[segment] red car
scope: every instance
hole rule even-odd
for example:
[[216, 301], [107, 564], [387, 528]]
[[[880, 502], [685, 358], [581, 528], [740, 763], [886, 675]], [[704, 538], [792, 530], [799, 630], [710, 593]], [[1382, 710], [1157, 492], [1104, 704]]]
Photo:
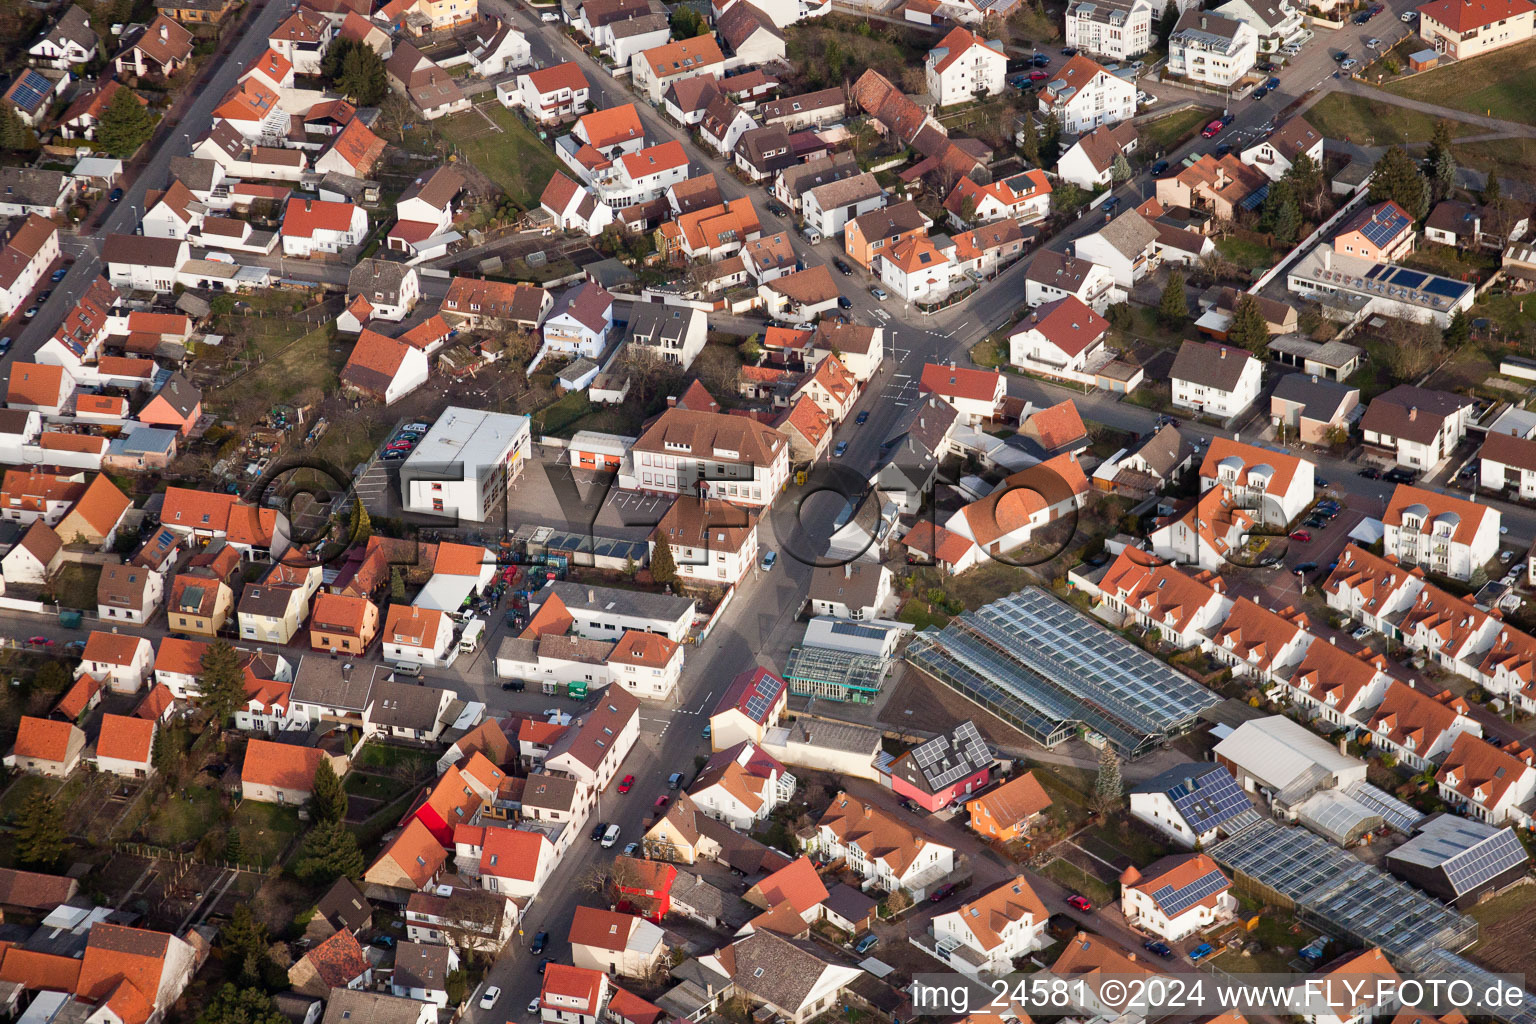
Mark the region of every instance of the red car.
[[1220, 119], [1210, 122], [1202, 132], [1202, 136], [1207, 139], [1212, 138], [1219, 134], [1225, 126], [1222, 121]]
[[1289, 535], [1291, 540], [1302, 542], [1308, 542], [1313, 538], [1308, 530], [1297, 530]]
[[1093, 911], [1092, 903], [1086, 898], [1080, 895], [1073, 894], [1066, 899], [1066, 903], [1071, 907], [1081, 912], [1088, 913]]
[[621, 781], [618, 787], [618, 791], [622, 794], [627, 794], [631, 789], [635, 781], [635, 776], [632, 774], [627, 774]]
[[35, 646], [52, 646], [55, 642], [44, 636], [34, 636], [28, 639], [28, 644]]
[[663, 809], [668, 805], [669, 799], [668, 795], [663, 794], [656, 799], [653, 806], [658, 811]]
[[1044, 81], [1050, 77], [1050, 73], [1042, 70], [1036, 70], [1029, 73], [1029, 80], [1035, 82]]

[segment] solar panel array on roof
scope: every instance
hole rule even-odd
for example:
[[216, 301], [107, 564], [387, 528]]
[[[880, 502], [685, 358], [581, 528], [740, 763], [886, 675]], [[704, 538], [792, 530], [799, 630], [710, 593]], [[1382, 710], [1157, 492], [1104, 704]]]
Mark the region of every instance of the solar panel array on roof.
[[1391, 205], [1383, 208], [1368, 220], [1360, 229], [1361, 233], [1369, 242], [1378, 247], [1385, 246], [1407, 226], [1408, 222]]
[[1167, 791], [1168, 796], [1197, 835], [1221, 826], [1245, 811], [1253, 811], [1252, 803], [1226, 769], [1218, 767], [1200, 776], [1179, 783]]
[[1446, 876], [1459, 893], [1473, 888], [1482, 882], [1526, 861], [1529, 857], [1512, 829], [1503, 829], [1483, 843], [1458, 855], [1444, 865]]
[[1346, 935], [1365, 946], [1378, 946], [1399, 965], [1414, 971], [1438, 951], [1463, 948], [1477, 938], [1476, 922], [1307, 831], [1262, 820], [1210, 848], [1210, 856], [1229, 869], [1247, 875], [1295, 903], [1300, 916], [1321, 928]]
[[1039, 588], [1027, 588], [957, 618], [942, 631], [924, 630], [914, 639], [906, 654], [909, 661], [1019, 726], [1046, 745], [1066, 739], [1074, 722], [1102, 734], [1122, 755], [1135, 757], [1170, 735], [1190, 727], [1200, 711], [1219, 702], [1217, 695]]
[[1221, 871], [1212, 871], [1181, 887], [1166, 885], [1154, 890], [1151, 895], [1167, 917], [1175, 917], [1206, 898], [1228, 887], [1229, 882]]
[[51, 92], [52, 86], [51, 81], [36, 70], [28, 70], [23, 74], [11, 93], [13, 101], [23, 110], [34, 111]]
[[1452, 888], [1458, 895], [1472, 891], [1509, 870], [1525, 863], [1530, 858], [1514, 831], [1448, 814], [1442, 814], [1425, 823], [1421, 832], [1387, 855], [1389, 863], [1400, 862], [1442, 871]]
[[832, 633], [870, 640], [883, 640], [887, 632], [884, 628], [865, 625], [855, 621], [843, 620], [837, 620], [829, 628]]
[[782, 690], [782, 684], [780, 680], [769, 673], [764, 673], [757, 682], [752, 693], [748, 697], [745, 707], [747, 715], [755, 722], [761, 722], [765, 720], [768, 712]]

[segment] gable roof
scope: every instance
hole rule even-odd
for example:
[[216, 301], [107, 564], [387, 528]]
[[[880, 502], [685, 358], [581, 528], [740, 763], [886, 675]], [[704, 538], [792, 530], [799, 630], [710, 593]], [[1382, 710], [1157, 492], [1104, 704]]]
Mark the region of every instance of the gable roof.
[[117, 759], [147, 765], [150, 759], [155, 731], [155, 721], [146, 719], [106, 713], [102, 718], [100, 732], [97, 742], [97, 758]]
[[1429, 18], [1455, 32], [1463, 34], [1497, 23], [1529, 14], [1536, 8], [1529, 0], [1434, 0], [1416, 8], [1422, 17]]
[[241, 770], [241, 781], [310, 793], [319, 763], [328, 756], [322, 750], [253, 738], [248, 741]]
[[446, 863], [447, 853], [423, 822], [413, 815], [401, 831], [389, 844], [381, 854], [376, 864], [387, 859], [396, 865], [411, 881], [419, 889], [427, 884]]
[[63, 763], [68, 759], [70, 746], [76, 736], [83, 738], [83, 733], [71, 723], [26, 716], [20, 719], [14, 750], [16, 756]]
[[1169, 375], [1173, 379], [1187, 381], [1226, 392], [1232, 391], [1240, 381], [1245, 370], [1254, 357], [1245, 350], [1212, 342], [1184, 340]]

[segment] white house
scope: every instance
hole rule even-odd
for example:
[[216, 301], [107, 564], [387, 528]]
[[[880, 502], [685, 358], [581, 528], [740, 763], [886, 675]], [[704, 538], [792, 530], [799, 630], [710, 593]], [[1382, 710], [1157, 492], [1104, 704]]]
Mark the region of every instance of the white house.
[[1112, 304], [1125, 300], [1126, 292], [1117, 285], [1113, 274], [1106, 266], [1044, 248], [1031, 260], [1025, 276], [1025, 303], [1032, 308], [1071, 294], [1102, 315]]
[[1140, 56], [1150, 48], [1152, 40], [1151, 25], [1163, 12], [1154, 9], [1151, 0], [1072, 0], [1067, 7], [1065, 18], [1065, 44], [1084, 52], [1117, 61], [1124, 61]]
[[801, 206], [806, 224], [821, 233], [824, 238], [835, 239], [840, 235], [848, 221], [883, 207], [886, 201], [885, 192], [873, 174], [866, 172], [817, 185], [805, 191], [801, 198]]
[[1200, 932], [1231, 919], [1238, 908], [1230, 880], [1209, 856], [1202, 852], [1163, 857], [1142, 870], [1130, 866], [1121, 875], [1121, 909], [1128, 925], [1166, 940], [1175, 941]]
[[367, 328], [362, 328], [339, 376], [342, 385], [352, 391], [389, 405], [415, 390], [427, 381], [430, 373], [429, 359], [423, 350], [401, 339], [389, 337]]
[[1430, 475], [1450, 456], [1465, 434], [1476, 413], [1475, 403], [1465, 396], [1402, 384], [1371, 400], [1359, 425], [1366, 446], [1392, 456], [1399, 464]]
[[674, 41], [634, 54], [631, 61], [631, 76], [636, 88], [648, 97], [653, 104], [660, 104], [668, 88], [676, 82], [705, 75], [721, 77], [725, 70], [725, 60], [714, 34], [707, 33], [693, 38]]
[[[1111, 184], [1116, 157], [1123, 155], [1129, 160], [1129, 155], [1135, 152], [1139, 141], [1134, 126], [1127, 121], [1116, 125], [1102, 125], [1081, 137], [1058, 159], [1056, 173], [1060, 179], [1087, 189], [1094, 189]], [[1083, 0], [1084, 6], [1091, 5], [1090, 0]]]
[[31, 63], [63, 71], [88, 63], [97, 56], [100, 49], [100, 38], [91, 25], [89, 15], [83, 7], [72, 3], [37, 41], [30, 46], [27, 52]]
[[1177, 765], [1131, 788], [1129, 794], [1130, 815], [1187, 849], [1211, 844], [1224, 833], [1228, 833], [1257, 818], [1257, 812], [1230, 772], [1219, 764], [1204, 762]]
[[918, 384], [921, 390], [938, 396], [954, 407], [959, 414], [958, 420], [964, 425], [975, 426], [1000, 415], [1006, 391], [1006, 380], [1000, 372], [955, 367], [951, 364], [926, 363]]
[[956, 26], [927, 55], [925, 61], [925, 76], [928, 94], [936, 99], [939, 107], [973, 101], [979, 98], [1001, 94], [1006, 87], [1007, 57], [1001, 40], [985, 40], [963, 27]]
[[787, 772], [784, 766], [750, 740], [745, 740], [737, 745], [715, 753], [701, 770], [688, 792], [699, 810], [743, 833], [749, 833], [792, 796], [796, 783], [795, 777]]
[[721, 500], [682, 495], [672, 504], [654, 530], [650, 542], [653, 560], [656, 547], [663, 543], [668, 546], [679, 577], [700, 584], [722, 587], [737, 584], [756, 563], [758, 555], [757, 512]]
[[706, 495], [745, 506], [764, 507], [771, 504], [789, 477], [789, 442], [783, 433], [749, 418], [678, 406], [666, 410], [638, 439], [620, 468], [620, 487], [670, 494], [692, 493], [703, 484]]
[[1135, 117], [1137, 87], [1132, 81], [1116, 76], [1095, 61], [1081, 54], [1073, 57], [1048, 79], [1039, 93], [1038, 105], [1041, 112], [1055, 112], [1066, 133], [1082, 134], [1102, 124], [1113, 124]]
[[295, 198], [288, 199], [281, 229], [284, 256], [308, 257], [318, 254], [336, 254], [361, 243], [366, 236], [368, 228], [368, 217], [363, 207], [351, 203]]
[[1214, 13], [1248, 24], [1257, 33], [1259, 53], [1273, 53], [1285, 44], [1305, 41], [1304, 8], [1284, 0], [1229, 0], [1214, 9]]
[[29, 214], [23, 223], [6, 238], [0, 251], [0, 318], [9, 317], [18, 310], [31, 294], [45, 272], [60, 255], [58, 230], [53, 223], [35, 214]]
[[460, 872], [476, 872], [483, 888], [512, 898], [530, 899], [539, 893], [559, 858], [548, 836], [538, 829], [503, 828], [488, 824], [483, 827], [460, 825], [454, 831], [456, 863]]
[[542, 326], [544, 344], [551, 351], [567, 355], [595, 359], [602, 353], [613, 325], [613, 296], [599, 285], [592, 282], [583, 282], [562, 293]]
[[[1325, 138], [1300, 115], [1290, 119], [1253, 145], [1241, 150], [1239, 155], [1242, 162], [1257, 168], [1273, 181], [1282, 179], [1300, 155], [1305, 154], [1317, 168], [1322, 166]], [[1227, 7], [1247, 0], [1232, 0]]]
[[[1000, 976], [1012, 973], [1015, 959], [1026, 956], [1045, 945], [1045, 934], [1049, 913], [1024, 876], [1020, 875], [948, 912], [937, 915], [931, 920], [930, 929], [937, 952], [953, 967], [975, 978], [983, 973]], [[965, 953], [956, 955], [962, 947]]]
[[740, 672], [727, 688], [710, 717], [710, 740], [713, 751], [727, 750], [744, 741], [761, 744], [766, 734], [777, 725], [787, 706], [788, 687], [784, 680], [763, 668]]
[[638, 738], [640, 705], [636, 698], [624, 690], [610, 686], [599, 698], [596, 708], [584, 715], [580, 724], [571, 729], [554, 744], [545, 759], [545, 769], [569, 775], [592, 791], [602, 791], [618, 774], [619, 769]]
[[1525, 438], [1516, 433], [1503, 433], [1490, 430], [1478, 453], [1481, 487], [1493, 491], [1508, 491], [1509, 495], [1525, 499], [1536, 498], [1536, 439]]
[[1027, 371], [1083, 384], [1092, 384], [1097, 380], [1092, 370], [1102, 363], [1107, 352], [1104, 342], [1109, 327], [1108, 322], [1075, 296], [1068, 295], [1040, 306], [1016, 328], [1009, 340], [1009, 363]]
[[955, 849], [921, 832], [913, 825], [878, 806], [864, 803], [850, 793], [839, 792], [818, 823], [810, 843], [811, 851], [828, 859], [843, 858], [848, 868], [863, 878], [867, 886], [893, 892], [900, 887], [919, 900], [945, 882], [954, 868]]
[[1171, 372], [1173, 406], [1196, 413], [1226, 419], [1246, 411], [1258, 398], [1262, 384], [1262, 362], [1246, 351], [1213, 342], [1183, 341]]
[[151, 674], [154, 660], [154, 648], [147, 639], [127, 634], [93, 630], [81, 655], [82, 660], [77, 674], [89, 674], [106, 681], [108, 688], [117, 693], [133, 693], [138, 691]]
[[450, 616], [436, 609], [427, 609], [400, 604], [392, 604], [380, 635], [383, 642], [383, 658], [390, 663], [436, 667], [445, 663], [454, 641], [453, 621]]
[[1395, 488], [1382, 520], [1384, 528], [1383, 553], [1406, 565], [1420, 565], [1430, 572], [1463, 580], [1469, 579], [1475, 571], [1485, 566], [1499, 553], [1501, 514], [1499, 510], [1476, 502], [1404, 484]]
[[369, 317], [396, 322], [402, 321], [414, 308], [421, 296], [420, 279], [416, 268], [398, 262], [372, 258], [359, 260], [349, 273], [346, 293], [352, 297], [360, 296], [367, 301]]
[[1152, 222], [1135, 210], [1129, 210], [1116, 217], [1099, 230], [1083, 236], [1074, 243], [1074, 255], [1078, 258], [1102, 265], [1112, 273], [1116, 286], [1128, 292], [1157, 266], [1161, 257], [1160, 232]]
[[894, 295], [909, 302], [936, 302], [948, 295], [956, 269], [947, 251], [940, 250], [933, 240], [921, 235], [914, 235], [898, 242], [883, 254], [875, 257], [870, 269], [877, 272], [881, 281]]
[[103, 261], [107, 263], [109, 283], [124, 291], [171, 292], [178, 280], [178, 271], [190, 257], [190, 247], [184, 239], [158, 239], [135, 235], [111, 234], [103, 241]]
[[152, 756], [156, 726], [155, 720], [115, 714], [105, 714], [102, 718], [96, 746], [95, 763], [99, 770], [132, 778], [146, 778], [153, 773]]
[[1031, 540], [1036, 530], [1064, 520], [1070, 521], [1086, 501], [1091, 486], [1075, 454], [1068, 452], [1010, 475], [985, 497], [962, 507], [943, 524], [946, 529], [973, 542], [986, 554], [999, 555], [1015, 549]]
[[1220, 485], [1235, 499], [1235, 507], [1249, 511], [1256, 520], [1272, 526], [1284, 527], [1297, 518], [1314, 499], [1314, 465], [1309, 461], [1282, 451], [1264, 448], [1225, 438], [1218, 437], [1212, 439], [1200, 469], [1200, 487], [1202, 494]]
[[459, 968], [458, 950], [452, 946], [403, 941], [398, 944], [395, 951], [394, 970], [390, 980], [391, 993], [396, 996], [447, 1007], [448, 1002], [448, 975]]
[[[556, 124], [582, 115], [589, 107], [590, 86], [576, 62], [565, 62], [545, 68], [519, 74], [516, 79], [516, 102], [536, 121], [542, 124]], [[508, 97], [503, 96], [504, 104]]]
[[1169, 39], [1168, 72], [1197, 83], [1226, 89], [1235, 84], [1252, 69], [1258, 55], [1258, 34], [1249, 24], [1210, 11], [1190, 10], [1182, 15]]
[[673, 364], [684, 370], [688, 369], [705, 346], [707, 334], [706, 316], [701, 310], [664, 304], [636, 303], [631, 307], [626, 345], [637, 351], [649, 352], [662, 362]]
[[658, 966], [668, 950], [663, 929], [656, 924], [640, 916], [579, 905], [572, 919], [569, 937], [572, 963], [575, 967], [623, 977], [643, 978], [650, 975]]
[[813, 614], [854, 620], [879, 618], [881, 609], [890, 599], [894, 591], [894, 575], [889, 568], [866, 561], [814, 568], [807, 599]]

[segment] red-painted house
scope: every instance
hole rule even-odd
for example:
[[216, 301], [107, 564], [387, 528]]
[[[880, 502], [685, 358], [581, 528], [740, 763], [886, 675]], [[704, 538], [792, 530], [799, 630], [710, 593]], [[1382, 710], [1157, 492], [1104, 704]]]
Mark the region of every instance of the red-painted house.
[[427, 797], [411, 815], [419, 820], [445, 848], [452, 849], [454, 828], [461, 824], [469, 824], [482, 804], [482, 796], [455, 764], [446, 770]]
[[182, 435], [188, 434], [196, 425], [202, 413], [201, 392], [184, 374], [177, 372], [172, 375], [152, 398], [139, 411], [136, 417], [138, 421], [147, 425], [165, 427], [177, 430]]
[[941, 734], [895, 758], [887, 765], [879, 766], [881, 781], [900, 796], [909, 799], [932, 813], [951, 803], [962, 803], [967, 796], [984, 788], [988, 783], [993, 756], [972, 721], [964, 721], [947, 733]]
[[670, 863], [620, 856], [615, 859], [612, 871], [613, 885], [621, 897], [616, 909], [621, 912], [638, 914], [658, 924], [671, 909], [671, 890], [678, 873], [677, 868]]

